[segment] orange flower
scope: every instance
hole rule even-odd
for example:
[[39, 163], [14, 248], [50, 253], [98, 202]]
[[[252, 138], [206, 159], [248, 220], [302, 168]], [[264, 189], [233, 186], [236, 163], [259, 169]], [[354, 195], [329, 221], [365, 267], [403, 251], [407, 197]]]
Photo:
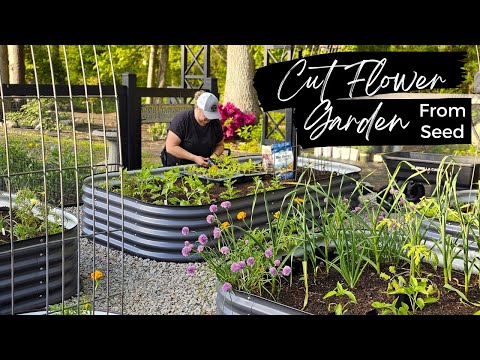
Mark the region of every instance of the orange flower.
[[96, 281], [97, 281], [105, 276], [104, 275], [100, 270], [96, 270], [90, 274], [91, 278]]
[[276, 212], [275, 212], [273, 216], [275, 219], [279, 219], [280, 215], [280, 212], [278, 211]]
[[246, 218], [247, 215], [246, 212], [242, 211], [237, 214], [237, 218], [238, 220], [242, 220]]
[[231, 225], [230, 224], [228, 221], [226, 221], [224, 222], [220, 225], [221, 230], [222, 229], [226, 228]]
[[305, 202], [304, 201], [304, 199], [302, 198], [294, 198], [294, 201], [298, 204]]

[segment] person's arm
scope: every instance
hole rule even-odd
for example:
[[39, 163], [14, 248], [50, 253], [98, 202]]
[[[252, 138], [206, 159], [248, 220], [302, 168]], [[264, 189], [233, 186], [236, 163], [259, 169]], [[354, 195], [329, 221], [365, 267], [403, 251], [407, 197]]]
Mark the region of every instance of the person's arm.
[[201, 166], [208, 166], [207, 159], [201, 156], [195, 155], [184, 149], [180, 146], [181, 140], [173, 131], [169, 131], [166, 140], [166, 151], [170, 154], [178, 158], [187, 160], [192, 161]]
[[218, 143], [217, 143], [212, 155], [219, 157], [223, 154], [224, 150], [224, 143], [223, 139]]

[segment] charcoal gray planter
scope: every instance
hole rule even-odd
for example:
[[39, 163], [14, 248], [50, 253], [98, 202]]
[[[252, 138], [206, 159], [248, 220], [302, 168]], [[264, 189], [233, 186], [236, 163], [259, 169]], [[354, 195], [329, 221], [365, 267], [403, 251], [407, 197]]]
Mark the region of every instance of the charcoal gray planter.
[[222, 289], [222, 284], [218, 282], [217, 284], [216, 311], [217, 315], [309, 315], [309, 313], [257, 296], [249, 294], [245, 292], [236, 290], [228, 292], [224, 292]]
[[[47, 245], [46, 236], [17, 241], [12, 244], [0, 244], [0, 314], [14, 314], [45, 309], [48, 290], [48, 304], [55, 304], [76, 294], [77, 290], [78, 266], [78, 218], [67, 212], [63, 212], [58, 208], [54, 208], [53, 212], [64, 218], [64, 235], [60, 234], [48, 236], [48, 279], [47, 275]], [[8, 194], [0, 194], [0, 207], [10, 207]], [[15, 205], [15, 195], [12, 195], [12, 201]], [[12, 285], [12, 268], [13, 270], [13, 288]], [[12, 292], [13, 294], [13, 311], [12, 308]]]
[[[83, 202], [82, 231], [90, 239], [94, 238], [96, 243], [118, 249], [124, 248], [124, 252], [140, 257], [161, 261], [184, 262], [200, 261], [201, 257], [197, 254], [184, 257], [181, 253], [185, 241], [195, 242], [200, 234], [212, 234], [213, 226], [206, 222], [206, 217], [210, 214], [209, 205], [195, 206], [179, 206], [148, 204], [130, 197], [126, 197], [114, 192], [108, 192], [98, 186], [100, 182], [105, 182], [105, 174], [99, 174], [84, 180], [82, 198]], [[343, 174], [332, 178], [331, 192], [336, 195], [340, 192], [346, 196], [350, 195], [354, 190], [356, 186], [355, 180], [359, 180], [361, 168], [352, 165], [335, 162], [322, 162], [320, 170], [333, 171]], [[269, 213], [272, 214], [280, 209], [284, 196], [294, 189], [287, 188], [282, 190], [268, 191], [266, 197]], [[260, 227], [265, 225], [267, 221], [263, 193], [257, 197], [253, 217], [253, 227]], [[254, 195], [231, 200], [230, 214], [234, 215], [241, 211], [249, 212], [252, 207]], [[226, 211], [219, 206], [218, 217], [222, 222], [227, 220]], [[239, 158], [241, 162], [250, 160], [261, 161], [261, 156], [247, 156]], [[169, 166], [151, 170], [152, 175], [159, 175], [168, 170]], [[191, 231], [189, 235], [183, 237], [181, 230], [186, 225]], [[299, 158], [298, 162], [300, 166], [309, 162], [308, 158]], [[329, 178], [319, 182], [326, 186], [330, 182]], [[110, 179], [120, 175], [116, 172], [109, 175]], [[296, 196], [301, 196], [305, 193], [300, 189]], [[140, 171], [135, 170], [127, 172], [131, 175]], [[179, 167], [181, 171], [192, 165]], [[208, 245], [214, 245], [211, 240]]]

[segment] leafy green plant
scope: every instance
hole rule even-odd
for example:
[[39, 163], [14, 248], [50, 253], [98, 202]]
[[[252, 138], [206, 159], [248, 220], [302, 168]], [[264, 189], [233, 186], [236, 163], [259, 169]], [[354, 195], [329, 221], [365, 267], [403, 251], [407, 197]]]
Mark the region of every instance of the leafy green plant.
[[239, 195], [240, 191], [236, 188], [233, 186], [236, 182], [237, 181], [230, 178], [224, 181], [225, 191], [223, 191], [220, 195], [223, 199], [228, 200], [236, 198]]
[[166, 132], [167, 132], [167, 128], [166, 123], [153, 123], [147, 130], [147, 131], [151, 136], [152, 141], [157, 141], [161, 139], [165, 138]]
[[327, 299], [333, 296], [338, 297], [347, 297], [348, 301], [345, 303], [328, 303], [328, 309], [331, 313], [333, 308], [334, 315], [344, 315], [347, 311], [347, 306], [350, 304], [357, 304], [357, 300], [352, 292], [346, 289], [344, 289], [341, 283], [337, 282], [336, 288], [328, 292], [322, 299]]
[[[435, 284], [427, 277], [422, 277], [408, 276], [408, 282], [401, 274], [397, 274], [395, 267], [390, 267], [389, 270], [392, 275], [391, 276], [383, 273], [381, 275], [382, 278], [388, 281], [387, 294], [395, 296], [394, 306], [399, 300], [402, 306], [406, 311], [408, 307], [408, 313], [415, 314], [417, 310], [421, 310], [428, 304], [437, 303], [440, 297], [440, 293]], [[391, 306], [383, 306], [386, 304], [376, 303], [371, 304], [376, 308], [383, 308], [387, 313], [391, 310]], [[403, 304], [407, 304], [406, 308]], [[405, 310], [401, 310], [402, 314]]]
[[[28, 189], [22, 189], [16, 193], [15, 202], [12, 210], [13, 224], [12, 233], [17, 240], [23, 240], [43, 235], [48, 232], [49, 235], [60, 233], [62, 230], [62, 223], [59, 215], [52, 212], [50, 207], [40, 201], [32, 190]], [[10, 232], [10, 222], [9, 217], [2, 217], [0, 220], [0, 227], [4, 236]]]

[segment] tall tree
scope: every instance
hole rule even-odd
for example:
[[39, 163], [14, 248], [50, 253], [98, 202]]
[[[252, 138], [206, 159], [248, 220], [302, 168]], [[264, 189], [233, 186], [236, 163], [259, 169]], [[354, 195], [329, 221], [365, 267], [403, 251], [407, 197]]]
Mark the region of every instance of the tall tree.
[[[162, 88], [166, 87], [167, 74], [169, 59], [169, 45], [160, 45], [160, 51], [158, 69], [158, 88]], [[162, 98], [156, 98], [158, 99], [158, 103], [162, 103]]]
[[162, 88], [166, 86], [166, 81], [167, 73], [169, 58], [169, 45], [161, 45], [160, 48], [159, 64], [158, 69], [158, 88]]
[[[150, 53], [148, 66], [147, 83], [147, 87], [151, 88], [154, 87], [155, 81], [155, 71], [157, 67], [157, 59], [158, 45], [150, 45]], [[149, 97], [146, 100], [147, 105], [152, 103], [152, 99], [153, 98]]]
[[233, 103], [244, 112], [252, 112], [258, 117], [260, 115], [260, 111], [257, 94], [253, 84], [254, 71], [255, 69], [254, 60], [249, 45], [228, 45], [227, 52], [227, 66], [225, 87], [224, 102], [231, 102]]
[[9, 74], [10, 84], [25, 84], [25, 56], [24, 45], [8, 45]]
[[0, 74], [1, 82], [5, 84], [9, 84], [9, 78], [8, 57], [8, 50], [7, 45], [0, 45]]

